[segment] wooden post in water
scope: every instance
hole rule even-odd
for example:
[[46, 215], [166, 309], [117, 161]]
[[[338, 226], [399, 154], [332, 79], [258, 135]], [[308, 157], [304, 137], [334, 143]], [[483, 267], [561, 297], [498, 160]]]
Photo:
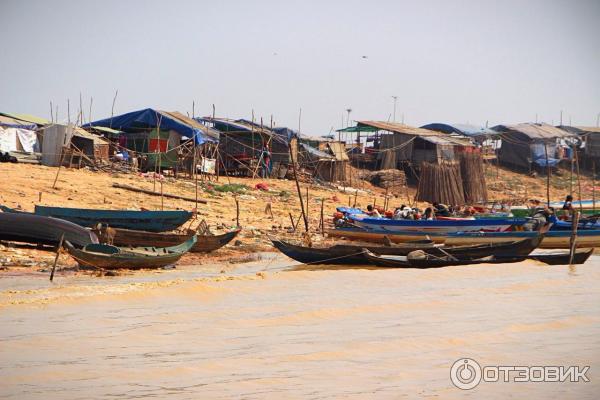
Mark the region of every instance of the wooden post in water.
[[572, 265], [573, 263], [576, 247], [577, 233], [579, 218], [579, 212], [575, 210], [573, 210], [572, 227], [572, 232], [570, 240], [570, 253], [569, 264]]
[[56, 252], [56, 254], [53, 266], [51, 272], [50, 277], [50, 281], [53, 281], [53, 279], [55, 271], [56, 266], [59, 258], [60, 252], [61, 251], [64, 239], [64, 232], [61, 236]]
[[356, 207], [357, 200], [358, 190], [358, 188], [355, 192], [354, 200], [354, 204], [353, 207]]

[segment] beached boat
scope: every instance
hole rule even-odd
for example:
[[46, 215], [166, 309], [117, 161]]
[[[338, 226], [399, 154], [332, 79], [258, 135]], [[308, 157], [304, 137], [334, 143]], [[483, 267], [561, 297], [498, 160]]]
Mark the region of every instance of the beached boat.
[[55, 246], [59, 244], [62, 235], [64, 234], [64, 240], [70, 241], [75, 247], [82, 247], [89, 244], [98, 243], [98, 239], [95, 234], [84, 228], [68, 221], [26, 213], [8, 213], [4, 212], [0, 214], [0, 240]]
[[512, 227], [517, 227], [522, 225], [528, 220], [517, 218], [503, 218], [467, 219], [463, 218], [428, 220], [417, 220], [378, 218], [356, 214], [351, 214], [349, 217], [354, 225], [368, 230], [372, 230], [392, 232], [411, 232], [434, 233], [443, 233], [462, 232], [479, 231], [498, 232], [505, 231]]
[[292, 244], [281, 240], [271, 239], [274, 246], [287, 256], [297, 261], [308, 264], [365, 264], [364, 249], [368, 250], [378, 255], [405, 256], [416, 250], [422, 250], [431, 255], [441, 257], [449, 255], [458, 259], [472, 259], [491, 256], [507, 258], [527, 255], [537, 248], [543, 237], [542, 233], [535, 237], [524, 239], [518, 241], [495, 244], [485, 244], [470, 246], [462, 246], [450, 247], [435, 245], [431, 242], [423, 243], [413, 242], [388, 246], [378, 246], [359, 244], [338, 244], [328, 247], [309, 247]]
[[194, 236], [185, 242], [176, 246], [162, 248], [150, 247], [137, 247], [133, 248], [119, 247], [103, 244], [91, 244], [79, 249], [75, 247], [69, 242], [65, 242], [65, 246], [69, 254], [82, 266], [106, 269], [129, 269], [158, 268], [175, 263], [186, 253], [191, 249], [198, 239]]
[[239, 233], [242, 229], [238, 229], [218, 235], [206, 234], [198, 235], [193, 230], [186, 234], [161, 233], [147, 232], [138, 230], [104, 227], [93, 229], [103, 243], [112, 244], [116, 246], [162, 247], [174, 246], [185, 242], [195, 235], [197, 235], [198, 240], [190, 250], [190, 252], [210, 252], [218, 249], [224, 246], [233, 240]]
[[[115, 210], [89, 209], [56, 207], [51, 207], [36, 205], [34, 214], [50, 217], [58, 218], [69, 221], [84, 227], [92, 228], [98, 223], [102, 223], [114, 228], [134, 229], [152, 232], [163, 232], [176, 229], [189, 220], [193, 214], [188, 211], [179, 210], [171, 211], [149, 211]], [[19, 211], [2, 206], [2, 210], [6, 212], [19, 212]]]

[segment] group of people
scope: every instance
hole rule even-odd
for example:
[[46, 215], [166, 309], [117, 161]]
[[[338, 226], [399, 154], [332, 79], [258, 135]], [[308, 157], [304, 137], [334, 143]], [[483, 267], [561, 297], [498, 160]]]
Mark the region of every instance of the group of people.
[[[403, 204], [399, 207], [395, 208], [394, 211], [385, 211], [378, 209], [372, 205], [368, 205], [367, 208], [366, 214], [378, 218], [384, 217], [396, 220], [406, 219], [409, 220], [434, 220], [436, 216], [447, 217], [453, 216], [457, 210], [450, 206], [437, 202], [433, 202], [431, 206], [422, 210], [416, 207], [412, 208]], [[475, 211], [474, 209], [467, 208], [462, 211], [468, 215], [472, 215]]]

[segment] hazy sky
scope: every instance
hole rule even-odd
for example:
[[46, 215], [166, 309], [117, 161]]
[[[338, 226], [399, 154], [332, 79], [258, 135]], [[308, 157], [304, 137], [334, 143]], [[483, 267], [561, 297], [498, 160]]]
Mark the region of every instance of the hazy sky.
[[44, 1], [0, 0], [0, 111], [33, 114], [49, 118], [49, 100], [58, 105], [59, 119], [66, 120], [67, 98], [71, 103], [71, 115], [75, 115], [81, 91], [86, 112], [93, 96], [92, 120], [110, 116], [112, 98], [118, 88], [115, 115], [147, 107], [191, 112], [194, 99], [197, 114], [208, 115], [214, 102], [218, 116], [250, 118], [252, 109], [267, 122], [272, 113], [277, 124], [298, 128], [298, 109], [302, 108], [302, 133], [321, 135], [341, 126], [345, 108], [352, 108], [351, 120], [369, 119], [388, 120], [393, 112], [393, 95], [397, 95], [397, 119], [416, 126], [431, 122], [510, 123], [539, 120], [557, 124], [562, 109], [564, 123], [595, 126], [600, 107], [600, 1], [296, 1]]

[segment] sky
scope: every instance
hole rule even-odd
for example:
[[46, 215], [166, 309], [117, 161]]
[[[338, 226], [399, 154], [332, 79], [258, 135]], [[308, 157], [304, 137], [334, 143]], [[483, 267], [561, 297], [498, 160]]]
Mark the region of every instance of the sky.
[[210, 115], [214, 103], [217, 117], [251, 118], [252, 112], [268, 126], [272, 115], [276, 125], [300, 128], [303, 133], [319, 137], [343, 126], [355, 120], [394, 120], [394, 99], [396, 95], [396, 121], [416, 126], [434, 122], [488, 124], [544, 121], [559, 125], [561, 109], [564, 124], [595, 126], [600, 109], [600, 0], [492, 1], [216, 1], [52, 1], [0, 0], [0, 112], [33, 114], [50, 119], [50, 101], [58, 110], [58, 120], [67, 121], [67, 100], [74, 121], [81, 95], [86, 122], [92, 100], [91, 121], [109, 117], [116, 90], [115, 115], [147, 107], [192, 114], [192, 102], [196, 116]]

